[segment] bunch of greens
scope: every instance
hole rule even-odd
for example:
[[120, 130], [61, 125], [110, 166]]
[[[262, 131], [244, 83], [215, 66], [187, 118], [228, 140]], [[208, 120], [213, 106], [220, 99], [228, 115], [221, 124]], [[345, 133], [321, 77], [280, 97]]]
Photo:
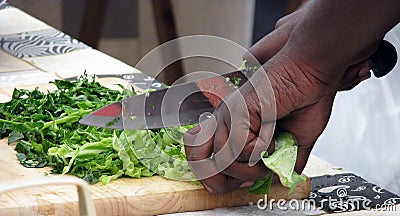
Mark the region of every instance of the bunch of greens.
[[189, 167], [184, 150], [183, 135], [194, 126], [183, 126], [172, 128], [164, 128], [156, 130], [137, 130], [125, 131], [128, 140], [132, 141], [132, 145], [135, 155], [140, 161], [143, 164], [151, 170], [156, 170], [157, 173], [167, 178], [178, 180], [196, 180]]
[[[127, 95], [134, 95], [135, 91], [124, 89], [121, 85], [122, 91], [112, 90], [102, 86], [94, 80], [90, 81], [86, 74], [75, 81], [57, 80], [52, 82], [58, 89], [44, 93], [37, 89], [31, 90], [15, 89], [11, 101], [0, 104], [0, 138], [8, 137], [8, 144], [16, 143], [15, 148], [19, 160], [25, 167], [37, 167], [52, 166], [52, 173], [63, 174], [71, 174], [82, 178], [91, 183], [101, 182], [106, 183], [123, 175], [138, 178], [142, 176], [152, 176], [156, 172], [164, 173], [168, 176], [178, 176], [188, 169], [184, 163], [173, 163], [172, 158], [177, 158], [184, 161], [185, 156], [181, 139], [173, 139], [169, 134], [186, 132], [188, 127], [169, 128], [170, 133], [165, 133], [166, 129], [155, 131], [147, 131], [127, 132], [82, 125], [78, 123], [79, 119], [97, 109], [121, 99]], [[160, 150], [152, 162], [155, 166], [150, 168], [139, 161], [139, 157], [132, 148], [132, 142], [147, 148], [151, 145], [158, 144]], [[160, 157], [161, 151], [168, 156]]]

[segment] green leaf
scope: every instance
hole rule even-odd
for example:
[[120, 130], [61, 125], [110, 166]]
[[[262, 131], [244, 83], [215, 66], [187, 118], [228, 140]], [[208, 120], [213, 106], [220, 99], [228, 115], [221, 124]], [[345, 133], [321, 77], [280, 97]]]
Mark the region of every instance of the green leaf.
[[21, 132], [14, 130], [9, 134], [8, 139], [8, 144], [11, 144], [19, 140], [24, 138], [24, 136]]
[[111, 175], [104, 175], [100, 176], [99, 180], [102, 184], [106, 185], [105, 184], [111, 183], [109, 182], [115, 180], [120, 177], [125, 173], [121, 170], [119, 170], [116, 174], [109, 176]]
[[257, 195], [264, 194], [268, 194], [271, 186], [274, 174], [274, 172], [271, 172], [263, 179], [255, 181], [253, 185], [248, 188], [249, 193], [255, 194]]
[[294, 171], [294, 167], [296, 162], [297, 154], [297, 147], [295, 137], [289, 133], [284, 132], [282, 133], [278, 133], [275, 138], [275, 149], [274, 153], [266, 157], [262, 157], [263, 163], [271, 170], [278, 175], [283, 186], [290, 188], [289, 194], [292, 193], [299, 183], [306, 181], [305, 177], [298, 174]]
[[135, 165], [139, 163], [139, 162], [132, 149], [131, 150], [131, 146], [128, 141], [125, 133], [122, 133], [119, 138], [114, 134], [113, 142], [112, 143], [113, 147], [118, 153], [119, 158], [122, 160], [123, 164], [123, 173], [131, 177], [138, 178], [141, 176], [141, 170], [136, 168]]

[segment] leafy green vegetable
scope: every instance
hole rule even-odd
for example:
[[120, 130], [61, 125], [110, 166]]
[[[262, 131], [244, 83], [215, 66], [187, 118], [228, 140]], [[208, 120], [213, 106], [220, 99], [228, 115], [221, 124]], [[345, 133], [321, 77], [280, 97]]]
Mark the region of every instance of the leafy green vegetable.
[[[19, 160], [25, 167], [37, 167], [52, 166], [52, 173], [63, 174], [70, 174], [78, 176], [91, 183], [101, 182], [105, 184], [122, 176], [129, 176], [135, 178], [143, 176], [152, 176], [155, 172], [162, 173], [171, 178], [180, 177], [187, 173], [189, 169], [187, 165], [181, 136], [185, 133], [188, 127], [165, 129], [154, 131], [134, 131], [126, 133], [122, 131], [94, 127], [78, 124], [79, 119], [97, 109], [122, 99], [126, 96], [134, 95], [135, 91], [124, 89], [121, 85], [122, 91], [112, 90], [102, 86], [94, 80], [90, 81], [85, 75], [74, 81], [57, 80], [52, 83], [58, 88], [51, 92], [41, 92], [37, 88], [31, 91], [20, 89], [15, 89], [11, 101], [0, 104], [0, 138], [8, 136], [9, 144], [17, 142], [15, 148]], [[145, 164], [139, 160], [137, 153], [153, 154], [155, 158], [141, 158], [148, 164]], [[141, 150], [140, 147], [147, 147], [155, 141], [160, 147], [153, 145], [153, 149], [146, 149], [136, 152], [132, 147], [136, 145], [135, 149]], [[171, 163], [170, 158], [182, 159], [182, 162]], [[166, 129], [170, 132], [171, 136], [166, 133]], [[163, 151], [152, 151], [159, 148]]]
[[234, 79], [234, 84], [236, 89], [240, 88], [239, 87], [239, 83], [240, 85], [241, 78], [237, 77], [236, 77]]
[[259, 65], [249, 65], [246, 59], [244, 59], [241, 65], [238, 69], [238, 70], [254, 73], [259, 69], [261, 65], [257, 64]]
[[10, 144], [16, 142], [16, 141], [24, 138], [24, 136], [21, 132], [14, 130], [9, 134], [8, 140], [8, 144]]
[[133, 143], [132, 148], [135, 150], [133, 151], [138, 160], [151, 170], [153, 170], [157, 173], [167, 178], [179, 180], [196, 180], [190, 169], [187, 162], [183, 145], [183, 134], [187, 132], [187, 131], [194, 126], [180, 126], [182, 127], [166, 128], [155, 130], [138, 130], [126, 131], [127, 139]]
[[268, 192], [271, 184], [272, 178], [270, 175], [273, 175], [274, 172], [278, 175], [283, 186], [290, 188], [289, 193], [292, 193], [299, 183], [306, 181], [305, 177], [298, 174], [294, 171], [294, 167], [296, 162], [297, 154], [297, 148], [296, 141], [294, 135], [286, 132], [278, 133], [275, 137], [275, 152], [269, 156], [265, 150], [262, 154], [262, 160], [266, 167], [270, 169], [272, 174], [268, 175], [265, 179], [257, 181], [249, 188], [249, 193], [261, 194], [264, 192]]
[[268, 194], [271, 186], [274, 174], [274, 172], [271, 172], [263, 179], [255, 181], [253, 185], [249, 187], [249, 193], [250, 193], [258, 195], [263, 194]]

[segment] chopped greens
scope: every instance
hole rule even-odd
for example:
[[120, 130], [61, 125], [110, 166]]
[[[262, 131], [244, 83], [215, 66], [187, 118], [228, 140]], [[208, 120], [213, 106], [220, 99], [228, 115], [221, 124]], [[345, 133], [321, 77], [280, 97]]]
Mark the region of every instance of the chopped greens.
[[136, 130], [126, 131], [127, 139], [132, 140], [135, 157], [139, 159], [139, 161], [151, 170], [155, 170], [159, 174], [167, 178], [178, 180], [195, 180], [194, 176], [191, 172], [187, 162], [185, 152], [183, 146], [183, 136], [192, 126], [180, 126], [182, 127], [164, 128], [156, 130]]
[[[82, 125], [78, 122], [82, 117], [104, 106], [120, 100], [125, 96], [135, 94], [134, 90], [128, 90], [122, 87], [122, 91], [112, 90], [102, 86], [95, 80], [90, 81], [86, 74], [75, 81], [57, 80], [52, 82], [58, 89], [54, 91], [42, 92], [37, 88], [33, 90], [15, 89], [10, 102], [0, 103], [0, 138], [8, 137], [9, 144], [16, 143], [15, 148], [19, 162], [26, 167], [37, 167], [52, 166], [52, 173], [61, 174], [71, 174], [82, 178], [90, 183], [101, 182], [105, 184], [124, 175], [136, 178], [143, 176], [151, 176], [156, 172], [161, 172], [172, 177], [181, 175], [188, 170], [181, 138], [177, 138], [188, 129], [188, 127], [165, 129], [171, 133], [160, 131], [137, 131], [127, 132]], [[132, 144], [151, 143], [155, 139], [165, 151], [154, 153], [155, 159], [146, 159], [157, 165], [156, 169], [150, 169], [141, 162], [133, 150]], [[166, 159], [170, 157], [180, 158], [183, 162], [172, 163]], [[109, 124], [115, 124], [116, 119]]]
[[260, 65], [252, 65], [254, 66], [248, 65], [248, 63], [246, 59], [244, 59], [241, 65], [238, 69], [238, 70], [245, 71], [249, 71], [253, 73], [257, 71], [260, 67]]
[[234, 78], [234, 83], [235, 89], [238, 89], [239, 87], [239, 83], [240, 85], [241, 78], [237, 77]]

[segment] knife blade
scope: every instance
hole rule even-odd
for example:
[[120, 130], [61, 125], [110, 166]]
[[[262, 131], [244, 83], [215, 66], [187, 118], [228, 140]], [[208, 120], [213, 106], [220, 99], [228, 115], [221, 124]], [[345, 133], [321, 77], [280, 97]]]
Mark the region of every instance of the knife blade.
[[[192, 82], [174, 85], [167, 88], [130, 97], [99, 109], [78, 121], [83, 124], [106, 128], [117, 129], [135, 130], [142, 129], [153, 129], [200, 123], [200, 116], [204, 114], [208, 115], [212, 113], [221, 100], [246, 82], [250, 78], [253, 73], [250, 69], [242, 71], [236, 71], [216, 76], [210, 76], [206, 78]], [[397, 61], [397, 53], [395, 47], [390, 43], [384, 40], [377, 49], [370, 57], [373, 62], [372, 71], [377, 78], [382, 77], [389, 73], [394, 67]]]
[[152, 129], [199, 123], [199, 118], [203, 113], [212, 112], [218, 104], [222, 98], [226, 96], [245, 83], [252, 74], [252, 71], [235, 71], [219, 76], [211, 75], [207, 78], [188, 83], [178, 84], [164, 89], [146, 93], [127, 98], [119, 102], [114, 103], [99, 109], [78, 121], [83, 124], [114, 129], [129, 129], [133, 130], [142, 129]]

